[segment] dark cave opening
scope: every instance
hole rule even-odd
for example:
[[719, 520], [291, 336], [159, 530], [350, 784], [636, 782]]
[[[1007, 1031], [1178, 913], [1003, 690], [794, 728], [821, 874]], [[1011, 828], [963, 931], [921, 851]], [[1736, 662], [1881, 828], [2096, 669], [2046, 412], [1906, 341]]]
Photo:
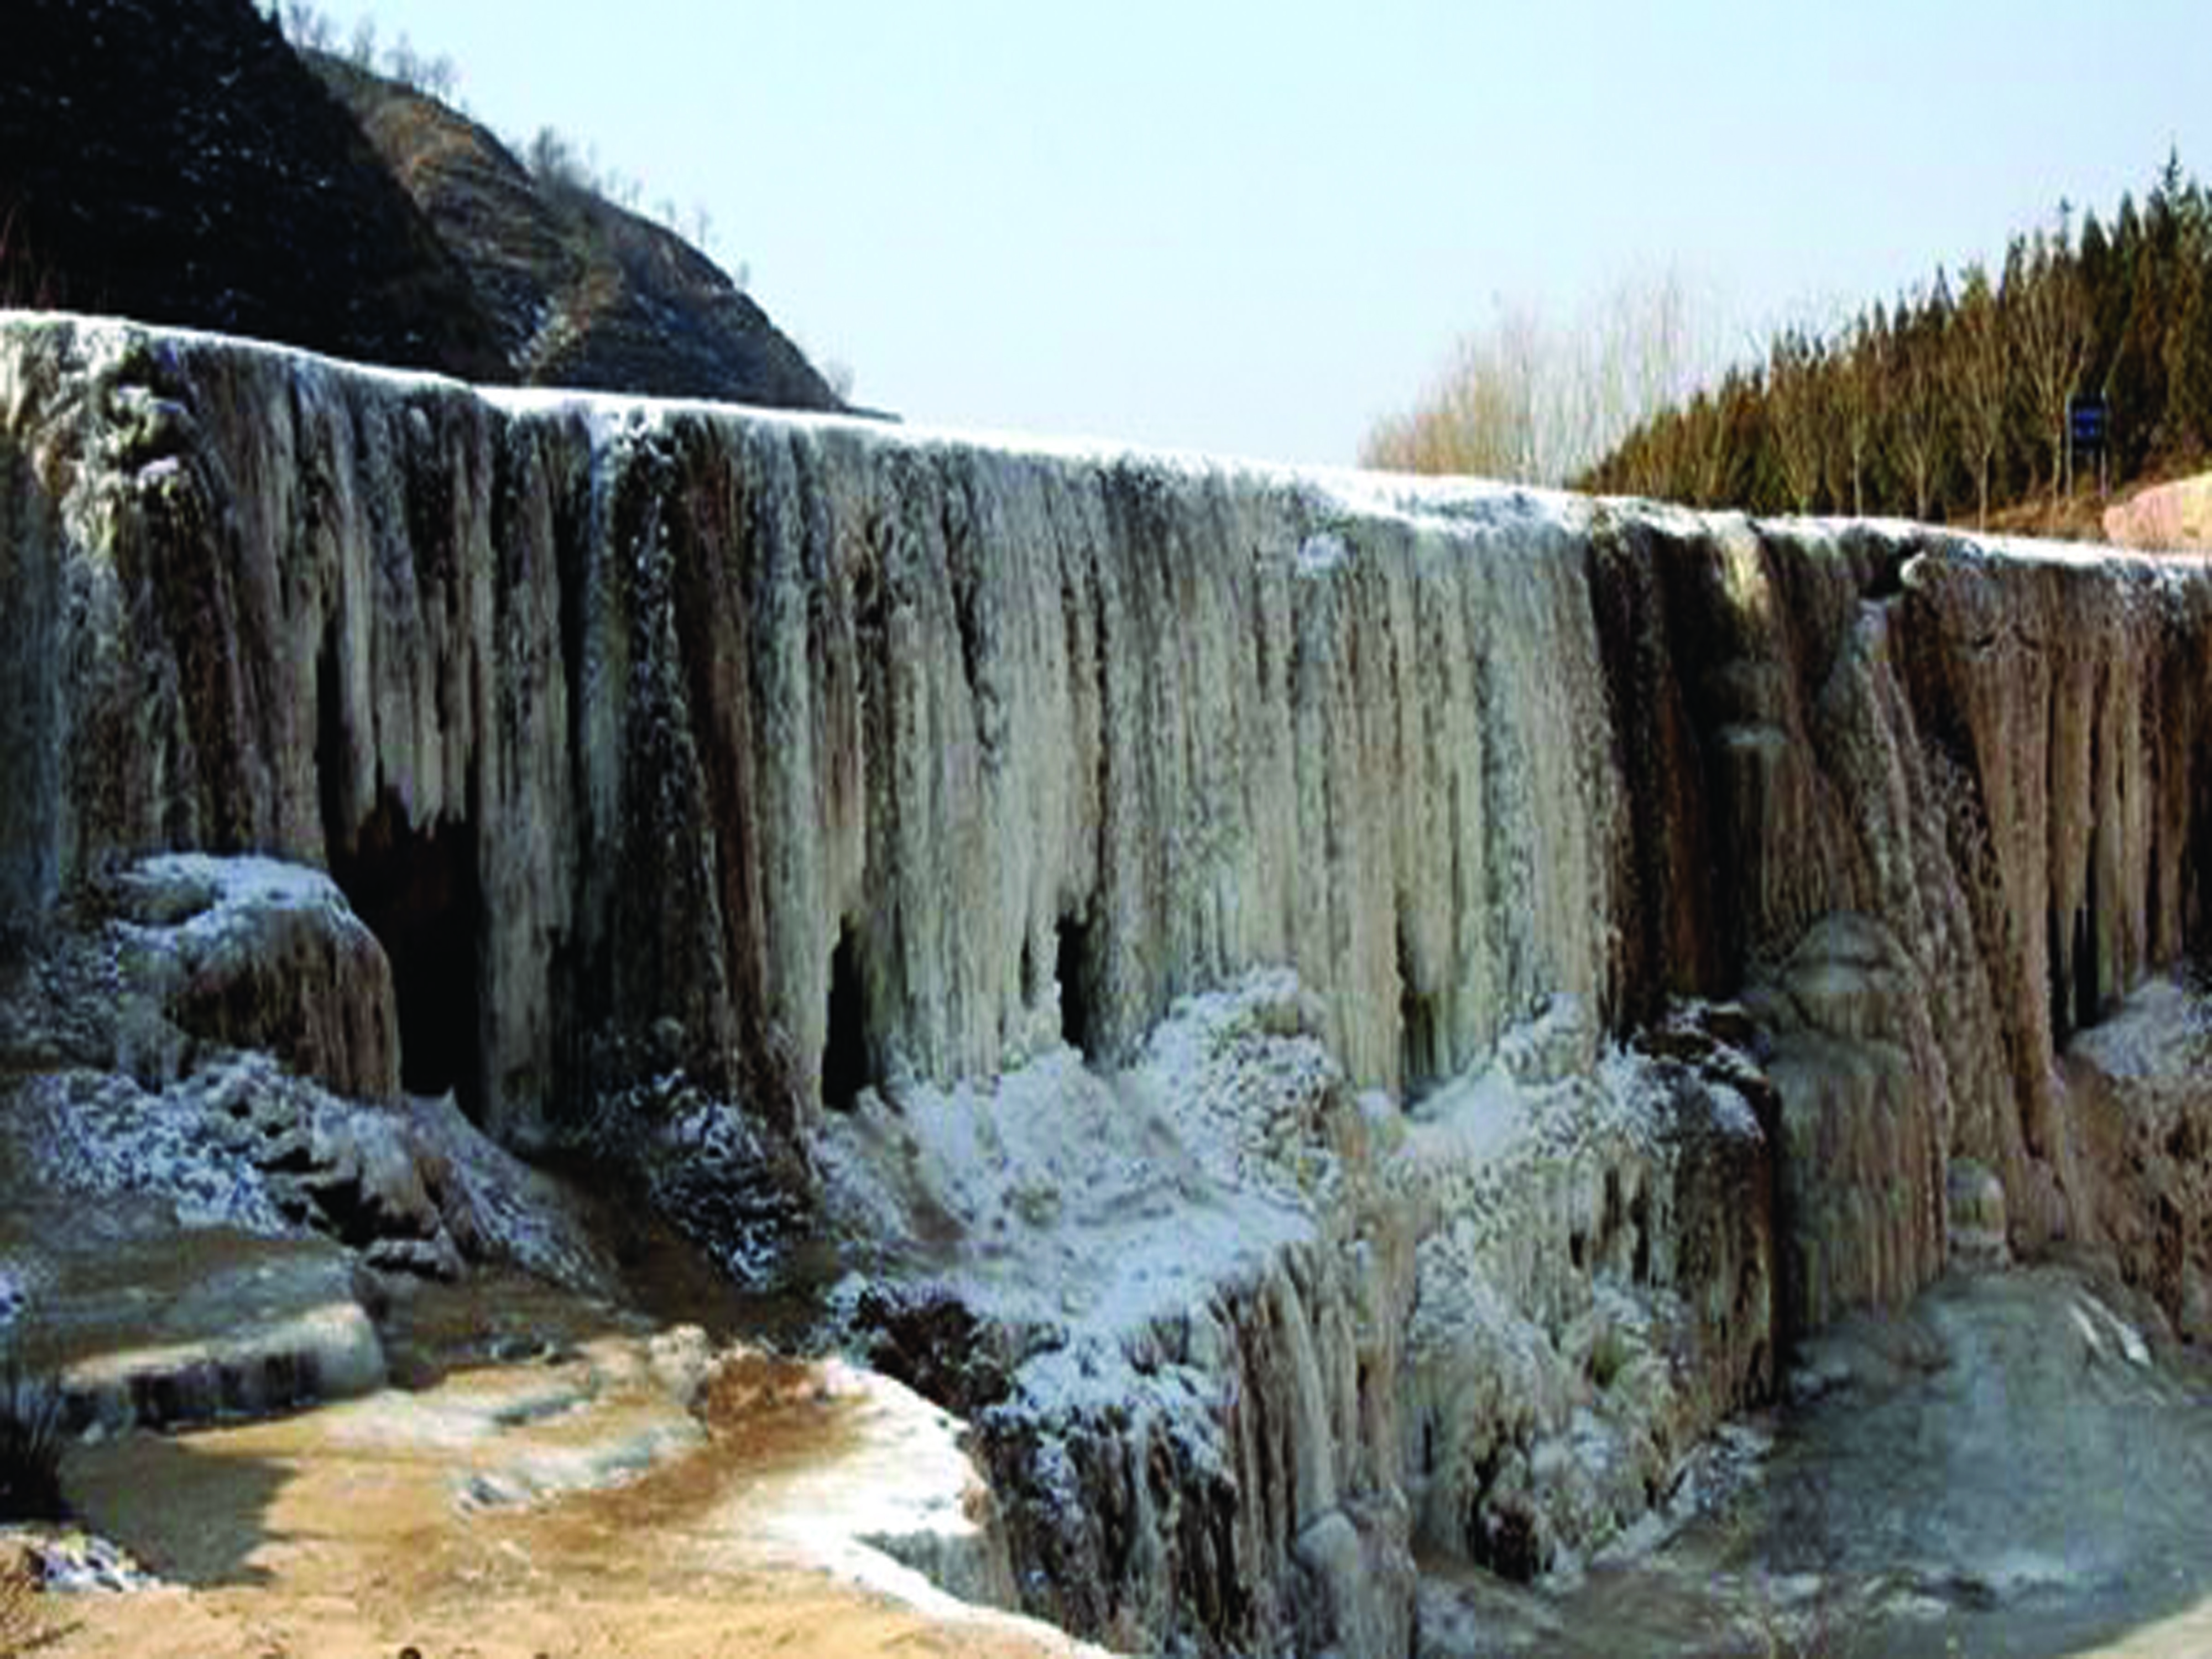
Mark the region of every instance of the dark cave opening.
[[1062, 1039], [1083, 1054], [1087, 1062], [1097, 1059], [1101, 1033], [1097, 1001], [1097, 945], [1094, 924], [1086, 915], [1062, 915], [1057, 924], [1055, 975], [1059, 988]]
[[873, 1046], [867, 1018], [866, 995], [852, 927], [848, 924], [842, 929], [831, 957], [825, 1038], [820, 1066], [823, 1103], [832, 1111], [850, 1112], [861, 1091], [875, 1083]]
[[2104, 1012], [2100, 958], [2100, 897], [2097, 860], [2093, 852], [2087, 864], [2085, 900], [2075, 915], [2074, 990], [2075, 1027], [2083, 1030], [2099, 1023]]
[[1443, 1073], [1437, 999], [1417, 988], [1408, 939], [1401, 924], [1397, 935], [1397, 969], [1400, 988], [1401, 1085], [1403, 1103], [1412, 1104], [1432, 1088]]
[[410, 823], [396, 799], [387, 793], [347, 844], [333, 836], [330, 850], [331, 873], [356, 914], [382, 944], [392, 971], [400, 1036], [402, 1085], [412, 1095], [438, 1095], [451, 1090], [471, 1120], [480, 1118], [482, 1073], [478, 966], [482, 910], [473, 827], [465, 823], [442, 822], [419, 828]]

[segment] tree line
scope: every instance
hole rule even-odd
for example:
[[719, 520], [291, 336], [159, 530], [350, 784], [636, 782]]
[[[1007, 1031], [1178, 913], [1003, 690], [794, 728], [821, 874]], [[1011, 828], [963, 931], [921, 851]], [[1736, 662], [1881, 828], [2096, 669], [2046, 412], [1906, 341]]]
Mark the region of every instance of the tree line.
[[2071, 208], [2062, 202], [2053, 227], [2013, 239], [1996, 272], [1972, 262], [1954, 286], [1945, 273], [1826, 332], [1796, 325], [1776, 332], [1760, 360], [1728, 368], [1717, 382], [1644, 416], [1600, 460], [1572, 478], [1577, 488], [1769, 512], [1875, 514], [1986, 522], [1991, 512], [2071, 493], [2076, 458], [2067, 441], [2070, 402], [2103, 399], [2109, 485], [2182, 470], [2212, 452], [2212, 198], [2172, 153], [2140, 207], [2124, 194], [2109, 227], [2090, 211], [2075, 231]]
[[1592, 300], [1567, 325], [1555, 325], [1532, 306], [1500, 302], [1490, 326], [1460, 340], [1443, 373], [1413, 408], [1376, 422], [1360, 448], [1362, 465], [1394, 471], [1469, 474], [1552, 486], [1595, 470], [1632, 428], [1692, 392], [1718, 358], [1704, 324], [1706, 313], [1678, 270], [1624, 283]]

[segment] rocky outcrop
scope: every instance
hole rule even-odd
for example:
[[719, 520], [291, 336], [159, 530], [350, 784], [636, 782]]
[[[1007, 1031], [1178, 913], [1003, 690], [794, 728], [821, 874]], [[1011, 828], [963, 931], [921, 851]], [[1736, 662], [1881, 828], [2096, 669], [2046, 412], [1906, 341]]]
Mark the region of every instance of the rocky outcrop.
[[2212, 476], [2200, 476], [2151, 486], [2106, 509], [2102, 520], [2105, 537], [2116, 545], [2156, 550], [2212, 547]]
[[179, 854], [146, 860], [119, 873], [110, 891], [118, 908], [117, 964], [124, 996], [164, 1018], [186, 1037], [204, 1044], [262, 1051], [341, 1096], [388, 1101], [400, 1088], [398, 1015], [386, 953], [328, 878], [311, 871], [256, 860], [222, 860]]
[[2212, 1016], [2201, 991], [2160, 978], [2142, 987], [2108, 1022], [2079, 1036], [2064, 1055], [2063, 1073], [2072, 1108], [2069, 1125], [2081, 1164], [2094, 1175], [2100, 1238], [2107, 1244], [2124, 1279], [2149, 1297], [2174, 1329], [2193, 1343], [2212, 1340], [2212, 1087], [2206, 1061], [2212, 1057]]
[[[2058, 1052], [2202, 938], [2212, 585], [2201, 568], [1975, 542], [1904, 526], [1778, 524], [1487, 488], [975, 445], [840, 421], [471, 391], [125, 325], [50, 319], [0, 324], [0, 915], [19, 941], [120, 863], [170, 848], [264, 852], [329, 870], [392, 963], [402, 1085], [442, 1090], [514, 1143], [572, 1139], [651, 1164], [650, 1188], [697, 1218], [766, 1212], [744, 1186], [781, 1157], [893, 1296], [891, 1352], [937, 1325], [975, 1334], [988, 1364], [919, 1364], [975, 1415], [1012, 1517], [1024, 1595], [1091, 1631], [1215, 1646], [1397, 1646], [1415, 1548], [1527, 1573], [1615, 1531], [1663, 1493], [1687, 1442], [1771, 1382], [1778, 1349], [1856, 1305], [1895, 1304], [1942, 1269], [1955, 1212], [1976, 1253], [2126, 1239], [2131, 1223]], [[1259, 972], [1290, 976], [1226, 1017], [1169, 1011]], [[1171, 1246], [1189, 1269], [1127, 1281]]]

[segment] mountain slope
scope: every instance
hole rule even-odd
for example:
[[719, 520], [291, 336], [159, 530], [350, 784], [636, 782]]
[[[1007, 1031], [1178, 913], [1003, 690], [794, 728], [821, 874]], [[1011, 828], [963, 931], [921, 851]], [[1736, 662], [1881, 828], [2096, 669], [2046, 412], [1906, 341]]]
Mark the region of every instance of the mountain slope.
[[525, 383], [836, 411], [845, 406], [803, 355], [712, 261], [669, 231], [611, 204], [575, 181], [532, 175], [489, 132], [431, 97], [318, 52], [295, 53], [246, 0], [16, 0], [0, 56], [0, 304], [112, 313], [307, 347], [337, 356], [442, 372], [475, 383]]
[[578, 182], [532, 174], [486, 129], [426, 94], [323, 53], [307, 59], [356, 116], [392, 171], [470, 273], [492, 314], [512, 372], [522, 382], [833, 411], [844, 407], [821, 375], [716, 264], [671, 231], [607, 201]]
[[0, 78], [0, 301], [108, 311], [299, 344], [338, 356], [445, 372], [475, 381], [513, 379], [471, 281], [349, 118], [246, 0], [16, 0], [9, 6]]

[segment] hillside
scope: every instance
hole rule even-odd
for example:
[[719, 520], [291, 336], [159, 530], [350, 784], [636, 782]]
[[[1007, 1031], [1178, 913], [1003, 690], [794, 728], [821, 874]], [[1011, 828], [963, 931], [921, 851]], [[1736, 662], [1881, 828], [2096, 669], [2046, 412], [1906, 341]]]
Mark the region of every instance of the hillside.
[[100, 311], [284, 342], [342, 356], [445, 372], [476, 381], [511, 380], [490, 318], [466, 274], [349, 118], [245, 0], [19, 0], [9, 9], [6, 52], [0, 55], [0, 302]]
[[112, 313], [297, 345], [351, 359], [434, 370], [468, 380], [629, 392], [816, 410], [843, 407], [805, 357], [714, 264], [671, 232], [611, 204], [574, 181], [533, 177], [492, 135], [435, 100], [318, 53], [301, 54], [246, 0], [22, 0], [11, 9], [0, 76], [0, 304]]
[[511, 372], [524, 383], [830, 410], [843, 405], [804, 356], [719, 266], [674, 233], [603, 198], [574, 178], [533, 174], [488, 130], [428, 94], [325, 53], [309, 53], [307, 59], [352, 112], [390, 169], [469, 274], [491, 315]]

